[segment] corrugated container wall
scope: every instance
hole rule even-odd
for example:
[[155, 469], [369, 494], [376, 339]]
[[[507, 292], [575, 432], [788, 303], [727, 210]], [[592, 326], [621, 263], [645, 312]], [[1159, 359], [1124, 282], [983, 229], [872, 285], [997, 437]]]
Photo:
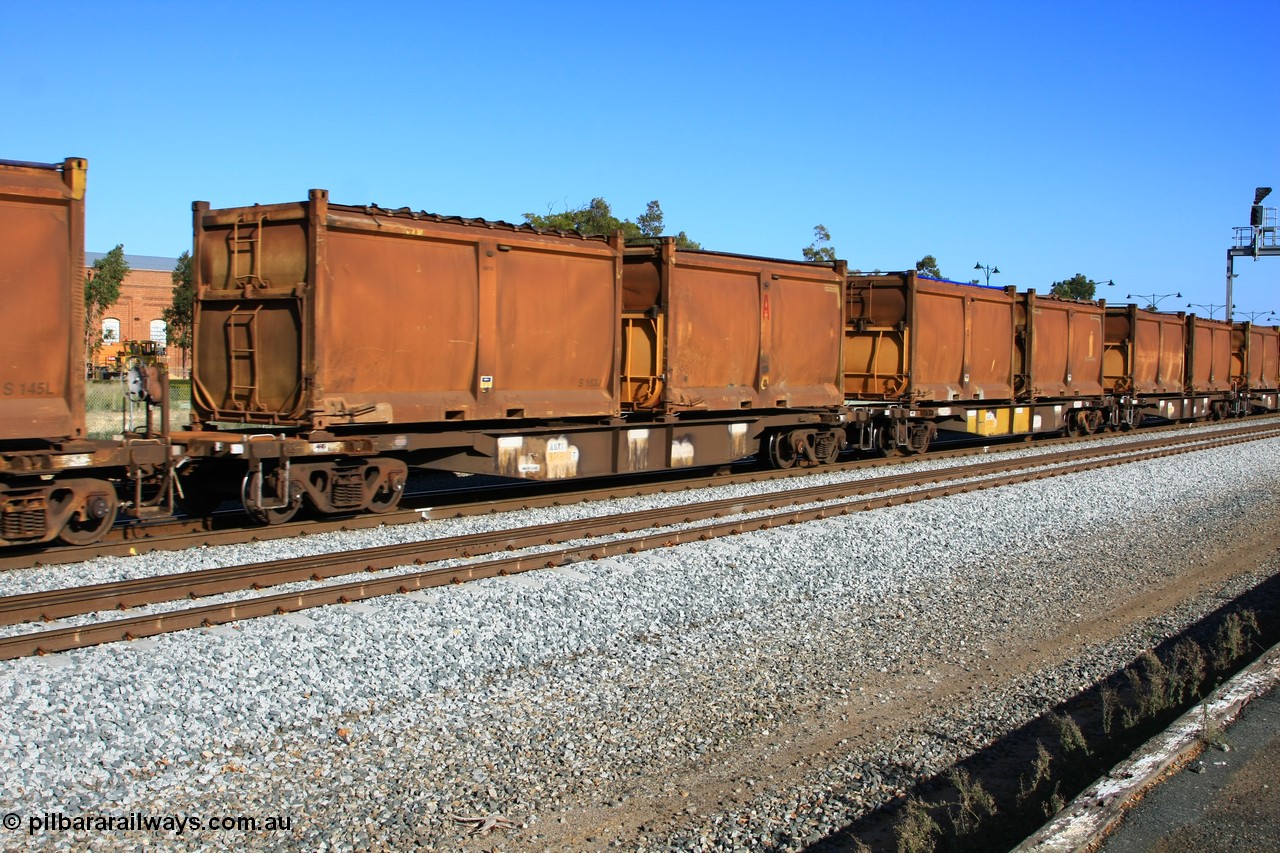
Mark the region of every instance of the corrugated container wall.
[[1014, 297], [1004, 290], [925, 278], [911, 272], [849, 276], [846, 301], [847, 325], [844, 341], [845, 396], [851, 399], [924, 402], [1013, 400], [1016, 373]]
[[326, 191], [313, 190], [307, 203], [211, 210], [203, 202], [194, 206], [197, 291], [194, 394], [197, 415], [204, 420], [242, 421], [324, 428], [349, 424], [410, 424], [524, 418], [606, 418], [618, 415], [619, 312], [621, 297], [621, 250], [605, 239], [541, 233], [527, 227], [390, 210], [330, 205]]
[[58, 165], [0, 161], [0, 283], [4, 301], [4, 327], [0, 334], [0, 440], [55, 440], [85, 436], [84, 392], [85, 372], [84, 303], [84, 196], [87, 161], [70, 157]]

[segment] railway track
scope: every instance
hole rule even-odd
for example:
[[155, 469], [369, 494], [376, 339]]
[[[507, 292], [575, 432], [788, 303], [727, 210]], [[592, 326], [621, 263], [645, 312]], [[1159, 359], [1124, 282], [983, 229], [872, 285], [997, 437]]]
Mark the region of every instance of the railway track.
[[[887, 458], [861, 458], [808, 469], [720, 469], [672, 479], [670, 471], [651, 478], [635, 475], [601, 485], [568, 481], [556, 483], [505, 482], [478, 488], [434, 490], [405, 496], [406, 508], [389, 513], [302, 520], [264, 527], [250, 521], [243, 512], [233, 511], [207, 516], [144, 521], [122, 521], [100, 542], [89, 545], [6, 549], [0, 556], [0, 571], [78, 562], [112, 556], [131, 556], [152, 552], [273, 540], [330, 532], [349, 531], [534, 508], [692, 490], [719, 486], [806, 478], [810, 475], [898, 465], [919, 461], [919, 455]], [[954, 448], [929, 451], [929, 459], [963, 459], [1025, 449], [1024, 442], [982, 443], [967, 441]], [[1073, 446], [1098, 436], [1037, 438], [1036, 447]], [[1180, 424], [1143, 428], [1142, 434], [1157, 435], [1180, 432]]]
[[[31, 631], [0, 639], [0, 659], [40, 654], [375, 597], [396, 592], [406, 592], [736, 534], [1086, 470], [1280, 436], [1280, 424], [1265, 424], [1191, 435], [1171, 434], [1118, 445], [1061, 451], [1026, 459], [998, 459], [966, 466], [786, 490], [752, 497], [719, 498], [674, 507], [457, 537], [125, 581], [0, 598], [0, 624], [53, 620], [301, 581], [319, 581], [360, 572], [371, 576], [312, 588], [79, 625]], [[516, 550], [523, 552], [457, 565], [430, 564]], [[391, 573], [390, 569], [416, 565], [425, 567]], [[526, 549], [551, 546], [531, 553]]]

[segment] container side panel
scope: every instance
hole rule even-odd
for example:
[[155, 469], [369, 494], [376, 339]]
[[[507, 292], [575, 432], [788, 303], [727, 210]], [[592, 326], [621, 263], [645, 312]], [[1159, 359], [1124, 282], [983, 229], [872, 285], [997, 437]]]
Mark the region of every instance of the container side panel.
[[496, 357], [493, 384], [505, 409], [522, 409], [525, 416], [608, 416], [616, 410], [616, 359], [621, 319], [614, 259], [608, 256], [571, 254], [517, 246], [496, 253], [498, 293]]
[[1066, 395], [1068, 387], [1067, 379], [1069, 355], [1068, 348], [1070, 326], [1066, 308], [1060, 304], [1049, 302], [1038, 302], [1029, 320], [1033, 324], [1032, 337], [1034, 342], [1031, 363], [1032, 394], [1038, 397], [1056, 397]]
[[738, 408], [755, 404], [760, 346], [761, 314], [758, 276], [743, 272], [675, 267], [669, 287], [668, 367], [669, 373], [668, 400], [674, 405], [713, 409]]
[[1247, 371], [1249, 387], [1255, 389], [1274, 389], [1280, 386], [1280, 331], [1273, 328], [1251, 327], [1250, 332]]
[[1218, 391], [1230, 390], [1232, 386], [1231, 359], [1232, 351], [1231, 328], [1229, 324], [1224, 323], [1213, 326], [1213, 384], [1211, 390]]
[[388, 395], [418, 395], [398, 399], [392, 410], [396, 422], [440, 419], [442, 409], [464, 410], [473, 408], [478, 336], [478, 271], [476, 244], [449, 241], [423, 240], [330, 230], [326, 244], [329, 279], [325, 316], [317, 316], [317, 363], [325, 394], [343, 398], [349, 407], [388, 401]]
[[908, 372], [911, 378], [911, 392], [917, 399], [943, 401], [965, 398], [967, 392], [964, 386], [965, 330], [965, 309], [963, 295], [957, 291], [926, 291], [922, 288], [916, 294], [911, 331], [914, 336], [914, 354], [909, 356]]
[[1071, 358], [1068, 367], [1072, 378], [1068, 392], [1070, 395], [1093, 396], [1102, 394], [1104, 386], [1103, 373], [1103, 309], [1076, 310], [1072, 316]]
[[220, 225], [208, 228], [199, 235], [200, 243], [198, 281], [212, 290], [219, 292], [243, 290], [247, 287], [250, 291], [291, 289], [308, 280], [308, 246], [306, 222], [301, 220], [259, 222], [252, 220], [232, 226]]
[[842, 400], [840, 385], [840, 370], [843, 294], [839, 284], [783, 279], [773, 282], [770, 289], [771, 309], [770, 389], [761, 395], [767, 401], [785, 400], [787, 405], [795, 407], [811, 407], [838, 405]]
[[[82, 359], [69, 358], [69, 354], [84, 351], [84, 334], [72, 306], [82, 295], [71, 283], [84, 275], [82, 269], [73, 269], [76, 253], [72, 244], [74, 208], [64, 199], [27, 200], [19, 197], [24, 190], [5, 185], [6, 174], [0, 173], [0, 280], [4, 309], [4, 328], [0, 332], [0, 440], [76, 437], [83, 434], [82, 390], [83, 374]], [[51, 182], [58, 173], [49, 172]]]
[[1159, 372], [1161, 353], [1161, 324], [1158, 320], [1139, 314], [1135, 325], [1133, 341], [1133, 362], [1130, 369], [1135, 393], [1154, 393], [1167, 390], [1162, 386]]
[[971, 303], [970, 356], [970, 396], [979, 399], [1011, 399], [1013, 395], [1013, 349], [1014, 327], [1012, 298], [1002, 293], [993, 291], [978, 291], [984, 295], [993, 294], [985, 298], [973, 298]]
[[300, 416], [303, 403], [301, 356], [302, 325], [299, 301], [291, 298], [276, 299], [210, 300], [198, 303], [194, 345], [198, 356], [194, 361], [193, 380], [193, 404], [202, 418], [229, 421], [248, 420], [289, 421]]
[[1162, 328], [1161, 349], [1158, 374], [1160, 391], [1177, 393], [1183, 390], [1186, 376], [1187, 329], [1184, 319], [1160, 314], [1159, 322]]

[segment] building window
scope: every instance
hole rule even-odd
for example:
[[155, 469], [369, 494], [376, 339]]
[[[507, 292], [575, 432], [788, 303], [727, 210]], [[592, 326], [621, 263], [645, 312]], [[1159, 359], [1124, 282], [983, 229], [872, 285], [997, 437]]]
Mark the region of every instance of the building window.
[[121, 339], [121, 321], [116, 318], [104, 318], [102, 321], [102, 341], [109, 343], [119, 343]]
[[156, 344], [159, 351], [163, 352], [166, 346], [166, 333], [167, 329], [165, 321], [159, 319], [150, 321], [150, 340]]

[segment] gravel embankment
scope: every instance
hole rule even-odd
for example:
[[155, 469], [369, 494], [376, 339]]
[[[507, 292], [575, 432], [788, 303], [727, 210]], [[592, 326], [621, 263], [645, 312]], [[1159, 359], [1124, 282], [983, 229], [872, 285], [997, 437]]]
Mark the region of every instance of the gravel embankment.
[[[1204, 590], [1188, 603], [1074, 652], [1055, 669], [1004, 679], [988, 663], [1012, 645], [1051, 643], [1070, 625], [1112, 606], [1121, 596], [1164, 585], [1204, 564], [1224, 529], [1240, 535], [1273, 522], [1280, 503], [1280, 441], [1273, 440], [493, 581], [53, 656], [0, 667], [0, 812], [21, 815], [22, 831], [0, 835], [0, 843], [63, 848], [161, 846], [175, 837], [161, 832], [25, 832], [27, 818], [41, 813], [289, 816], [288, 832], [186, 831], [182, 842], [211, 849], [473, 847], [495, 843], [503, 849], [589, 848], [620, 840], [626, 848], [798, 848], [1113, 670], [1151, 642], [1221, 604], [1217, 597], [1257, 582], [1256, 572]], [[143, 557], [72, 571], [133, 573], [133, 563], [193, 566], [279, 556], [266, 545]], [[518, 826], [475, 839], [450, 818], [500, 813]]]

